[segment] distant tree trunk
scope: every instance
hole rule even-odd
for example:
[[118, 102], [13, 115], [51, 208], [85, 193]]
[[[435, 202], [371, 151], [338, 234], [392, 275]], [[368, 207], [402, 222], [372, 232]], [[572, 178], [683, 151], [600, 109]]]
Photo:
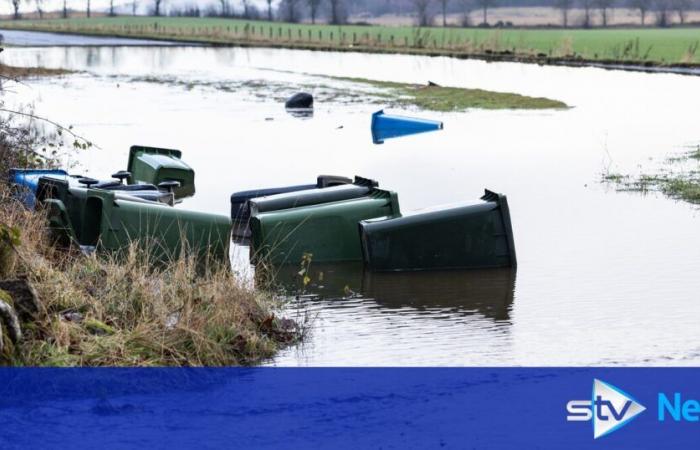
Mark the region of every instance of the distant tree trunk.
[[310, 16], [313, 25], [316, 23], [316, 19], [321, 0], [307, 0], [307, 2], [309, 6]]
[[12, 0], [12, 4], [14, 9], [14, 12], [13, 19], [17, 20], [20, 19], [21, 16], [19, 12], [20, 2], [20, 0]]
[[340, 1], [342, 0], [329, 0], [330, 6], [330, 14], [331, 12], [330, 23], [333, 24], [340, 24], [341, 21], [340, 16]]
[[443, 23], [443, 27], [445, 27], [447, 26], [446, 17], [446, 13], [447, 7], [449, 0], [439, 0], [441, 1], [442, 13]]
[[462, 13], [461, 26], [466, 27], [471, 25], [470, 15], [472, 10], [472, 5], [471, 0], [461, 0], [462, 6]]
[[421, 27], [429, 25], [430, 20], [428, 10], [430, 0], [413, 0], [414, 5], [416, 9], [417, 19], [417, 25]]
[[67, 4], [67, 0], [63, 0], [62, 17], [63, 18], [65, 19], [68, 18]]
[[592, 24], [591, 18], [592, 0], [581, 0], [581, 6], [584, 12], [584, 15], [582, 25], [585, 28], [590, 28]]
[[286, 20], [292, 23], [298, 22], [297, 9], [297, 4], [298, 0], [284, 0], [284, 5], [286, 8], [286, 16], [287, 14]]
[[229, 4], [228, 0], [219, 0], [219, 2], [221, 6], [221, 16], [225, 17], [229, 15]]
[[161, 4], [163, 0], [154, 0], [154, 15], [157, 17], [161, 15]]
[[110, 0], [109, 16], [115, 16], [114, 9], [114, 0]]
[[272, 21], [273, 20], [272, 15], [272, 0], [267, 0], [267, 17], [268, 21]]
[[613, 4], [614, 4], [614, 0], [596, 0], [595, 4], [600, 10], [601, 14], [602, 26], [607, 28], [608, 22], [608, 9], [612, 8]]
[[676, 11], [681, 25], [685, 24], [686, 19], [688, 10], [692, 7], [691, 0], [673, 0], [673, 7]]
[[90, 0], [87, 0], [87, 5], [86, 14], [87, 18], [90, 18], [91, 16], [91, 4]]
[[[242, 0], [243, 10], [243, 17], [246, 19], [250, 18], [250, 0]], [[230, 6], [229, 9], [229, 15], [230, 13]]]
[[669, 14], [670, 6], [670, 0], [658, 0], [654, 3], [656, 3], [656, 22], [657, 26], [661, 27], [665, 27], [669, 26], [670, 22]]
[[484, 24], [488, 24], [488, 9], [496, 5], [496, 0], [477, 0], [477, 5], [482, 8], [483, 14], [483, 22]]
[[645, 21], [647, 13], [651, 7], [651, 0], [630, 0], [629, 6], [633, 8], [638, 10], [640, 15], [640, 22], [642, 26], [645, 26]]
[[137, 1], [132, 1], [131, 5], [132, 7], [132, 16], [136, 16], [137, 6]]
[[568, 28], [568, 16], [569, 12], [573, 5], [573, 0], [556, 0], [555, 5], [561, 12], [562, 16], [562, 23], [564, 28]]

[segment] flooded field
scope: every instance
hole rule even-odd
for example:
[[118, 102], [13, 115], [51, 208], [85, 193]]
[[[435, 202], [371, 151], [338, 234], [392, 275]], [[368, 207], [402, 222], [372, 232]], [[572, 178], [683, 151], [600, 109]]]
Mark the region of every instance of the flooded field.
[[[69, 158], [76, 170], [103, 177], [125, 167], [129, 145], [138, 144], [180, 148], [197, 173], [197, 194], [182, 207], [228, 214], [230, 193], [251, 188], [312, 182], [319, 173], [376, 178], [382, 187], [398, 191], [403, 211], [479, 198], [485, 188], [508, 194], [519, 262], [517, 273], [505, 271], [386, 275], [364, 274], [359, 266], [314, 267], [317, 274], [305, 297], [289, 306], [290, 315], [300, 314], [312, 321], [311, 333], [304, 344], [283, 351], [270, 365], [697, 365], [700, 361], [700, 276], [700, 211], [695, 206], [651, 193], [620, 192], [600, 182], [602, 173], [639, 173], [658, 161], [700, 143], [695, 107], [700, 100], [700, 78], [695, 77], [404, 56], [231, 48], [59, 47], [53, 48], [7, 48], [0, 58], [6, 64], [74, 69], [79, 72], [62, 78], [35, 80], [13, 89], [12, 101], [34, 102], [36, 113], [69, 124], [100, 147]], [[443, 131], [373, 145], [369, 128], [371, 113], [383, 107], [382, 102], [353, 83], [331, 77], [350, 77], [486, 89], [560, 100], [571, 107], [564, 110], [435, 112], [386, 109], [444, 121]], [[318, 95], [313, 118], [297, 118], [286, 113], [280, 100], [302, 88]], [[246, 246], [233, 248], [237, 270], [250, 277]]]

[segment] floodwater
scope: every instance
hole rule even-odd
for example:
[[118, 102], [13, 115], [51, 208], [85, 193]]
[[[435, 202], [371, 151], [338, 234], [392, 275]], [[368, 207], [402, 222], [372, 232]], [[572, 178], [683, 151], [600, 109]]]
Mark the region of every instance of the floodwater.
[[[519, 262], [517, 272], [496, 271], [385, 275], [365, 274], [356, 266], [312, 267], [316, 277], [306, 295], [290, 306], [289, 315], [311, 318], [311, 334], [304, 344], [284, 350], [271, 364], [324, 366], [331, 365], [696, 365], [700, 363], [700, 214], [697, 207], [656, 194], [620, 193], [599, 182], [604, 171], [634, 174], [660, 165], [665, 158], [700, 143], [696, 107], [700, 102], [700, 77], [486, 62], [413, 56], [228, 48], [10, 48], [0, 58], [7, 64], [72, 68], [83, 72], [57, 79], [39, 80], [14, 88], [13, 101], [33, 101], [37, 113], [69, 124], [101, 147], [69, 158], [94, 176], [105, 176], [125, 166], [128, 147], [134, 143], [180, 148], [197, 173], [197, 195], [182, 207], [228, 214], [230, 193], [245, 189], [312, 182], [319, 173], [377, 178], [382, 187], [398, 191], [403, 211], [479, 198], [485, 187], [508, 195]], [[488, 89], [561, 99], [572, 107], [564, 111], [470, 111], [459, 113], [387, 110], [444, 121], [444, 130], [372, 145], [369, 115], [383, 106], [353, 94], [353, 85], [326, 76], [343, 76]], [[280, 100], [300, 89], [311, 90], [319, 99], [312, 119], [287, 115]], [[238, 270], [247, 274], [246, 247], [234, 248]]]
[[2, 37], [2, 43], [6, 45], [17, 46], [127, 46], [171, 46], [175, 44], [171, 42], [155, 40], [122, 38], [114, 37], [88, 36], [59, 33], [40, 32], [16, 30], [9, 30], [1, 29], [0, 34]]

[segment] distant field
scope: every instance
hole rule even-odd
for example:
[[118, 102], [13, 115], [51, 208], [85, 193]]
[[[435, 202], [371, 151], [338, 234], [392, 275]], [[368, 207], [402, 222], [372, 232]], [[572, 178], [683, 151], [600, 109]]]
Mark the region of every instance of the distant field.
[[1, 21], [0, 28], [67, 32], [76, 33], [170, 39], [227, 44], [261, 45], [308, 48], [328, 48], [454, 55], [459, 56], [483, 56], [511, 58], [556, 59], [659, 64], [700, 64], [700, 28], [652, 29], [648, 28], [582, 29], [569, 30], [557, 29], [507, 29], [419, 28], [404, 26], [332, 26], [210, 18], [101, 17], [68, 19]]

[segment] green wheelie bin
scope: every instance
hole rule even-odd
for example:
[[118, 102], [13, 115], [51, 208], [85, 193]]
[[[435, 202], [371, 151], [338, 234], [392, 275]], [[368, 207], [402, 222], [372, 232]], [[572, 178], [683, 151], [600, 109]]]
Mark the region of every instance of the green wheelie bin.
[[359, 236], [357, 229], [359, 221], [378, 217], [399, 215], [400, 211], [397, 193], [374, 188], [366, 196], [354, 199], [260, 213], [251, 218], [252, 243], [251, 248], [252, 260], [257, 263], [282, 264], [298, 264], [306, 253], [310, 254], [313, 262], [362, 261], [362, 253]]
[[135, 145], [130, 147], [127, 171], [131, 175], [128, 180], [129, 184], [147, 183], [157, 186], [164, 182], [174, 181], [179, 183], [178, 187], [174, 188], [175, 199], [181, 199], [193, 196], [195, 192], [194, 170], [180, 159], [183, 153], [179, 150], [142, 146]]
[[479, 203], [435, 209], [403, 216], [388, 217], [362, 221], [359, 225], [362, 243], [363, 258], [368, 269], [372, 271], [389, 271], [511, 267], [516, 267], [516, 256], [508, 203], [505, 195], [486, 190]]

